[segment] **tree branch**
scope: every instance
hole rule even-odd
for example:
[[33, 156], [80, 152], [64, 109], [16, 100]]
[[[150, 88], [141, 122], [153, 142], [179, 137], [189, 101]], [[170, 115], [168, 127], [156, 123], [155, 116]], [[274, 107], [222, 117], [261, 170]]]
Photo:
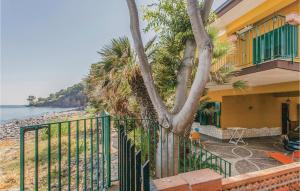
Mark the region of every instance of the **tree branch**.
[[146, 87], [150, 98], [156, 111], [158, 114], [159, 118], [168, 118], [169, 114], [165, 105], [163, 102], [161, 97], [158, 93], [153, 80], [151, 67], [146, 56], [141, 36], [139, 24], [139, 20], [137, 8], [135, 1], [136, 0], [127, 0], [128, 10], [129, 8], [130, 20], [130, 24], [131, 32], [134, 43], [135, 48], [138, 58], [141, 69], [142, 76]]
[[[198, 66], [194, 81], [192, 85], [187, 99], [184, 105], [180, 111], [173, 118], [173, 123], [174, 131], [178, 133], [182, 133], [189, 124], [194, 117], [191, 113], [193, 114], [197, 111], [198, 103], [204, 91], [209, 76], [211, 61], [212, 61], [213, 47], [212, 42], [207, 33], [200, 13], [200, 9], [198, 8], [198, 4], [197, 0], [187, 0], [188, 13], [190, 20], [193, 32], [198, 49], [199, 59]], [[205, 12], [210, 12], [210, 10], [205, 10]], [[205, 1], [204, 5], [207, 3]]]
[[201, 10], [201, 16], [204, 24], [205, 26], [207, 22], [209, 17], [210, 12], [213, 2], [213, 0], [205, 0], [204, 4]]
[[175, 101], [173, 109], [174, 114], [180, 111], [180, 110], [183, 106], [185, 102], [187, 97], [188, 83], [191, 76], [196, 46], [195, 41], [193, 40], [187, 40], [186, 42], [183, 59], [181, 68], [177, 75], [177, 83], [175, 95]]

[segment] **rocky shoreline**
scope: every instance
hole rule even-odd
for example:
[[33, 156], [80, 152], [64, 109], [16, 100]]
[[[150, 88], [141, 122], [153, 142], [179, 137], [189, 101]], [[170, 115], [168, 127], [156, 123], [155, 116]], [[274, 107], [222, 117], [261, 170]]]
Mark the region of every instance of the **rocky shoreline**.
[[5, 139], [19, 139], [20, 127], [24, 126], [41, 124], [46, 123], [53, 121], [61, 121], [67, 119], [65, 118], [70, 118], [76, 116], [83, 116], [86, 114], [85, 111], [81, 110], [67, 110], [69, 111], [55, 112], [43, 114], [39, 116], [20, 120], [17, 119], [8, 121], [3, 123], [4, 124], [0, 124], [0, 140]]

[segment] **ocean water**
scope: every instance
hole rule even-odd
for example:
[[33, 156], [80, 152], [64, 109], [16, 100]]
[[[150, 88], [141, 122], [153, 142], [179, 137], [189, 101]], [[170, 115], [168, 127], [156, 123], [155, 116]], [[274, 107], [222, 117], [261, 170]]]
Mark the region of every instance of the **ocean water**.
[[74, 108], [63, 108], [43, 107], [27, 107], [23, 105], [0, 105], [0, 123], [2, 123], [15, 119], [27, 119], [25, 118], [35, 117], [44, 114], [58, 112], [65, 111], [73, 109]]

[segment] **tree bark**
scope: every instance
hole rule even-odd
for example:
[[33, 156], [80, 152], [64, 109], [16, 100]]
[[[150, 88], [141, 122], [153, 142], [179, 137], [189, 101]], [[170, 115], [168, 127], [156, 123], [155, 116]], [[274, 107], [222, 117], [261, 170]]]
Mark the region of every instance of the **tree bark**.
[[185, 44], [186, 44], [184, 54], [182, 65], [179, 72], [178, 71], [177, 79], [177, 83], [175, 95], [175, 102], [173, 110], [173, 113], [176, 113], [180, 111], [180, 110], [183, 106], [186, 100], [188, 91], [188, 87], [192, 71], [193, 64], [196, 46], [195, 41], [190, 39], [188, 39]]

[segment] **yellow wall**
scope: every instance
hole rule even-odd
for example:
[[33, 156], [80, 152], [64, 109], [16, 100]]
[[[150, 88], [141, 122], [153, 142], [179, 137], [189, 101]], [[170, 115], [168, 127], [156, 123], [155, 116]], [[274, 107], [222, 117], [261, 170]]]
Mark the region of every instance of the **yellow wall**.
[[[287, 98], [281, 98], [275, 97], [271, 94], [258, 94], [254, 95], [227, 96], [223, 97], [223, 101], [221, 107], [221, 128], [236, 127], [254, 128], [269, 127], [281, 127], [281, 104], [286, 102]], [[300, 102], [298, 97], [290, 98], [290, 120], [295, 121], [299, 120], [297, 112], [297, 106]]]

